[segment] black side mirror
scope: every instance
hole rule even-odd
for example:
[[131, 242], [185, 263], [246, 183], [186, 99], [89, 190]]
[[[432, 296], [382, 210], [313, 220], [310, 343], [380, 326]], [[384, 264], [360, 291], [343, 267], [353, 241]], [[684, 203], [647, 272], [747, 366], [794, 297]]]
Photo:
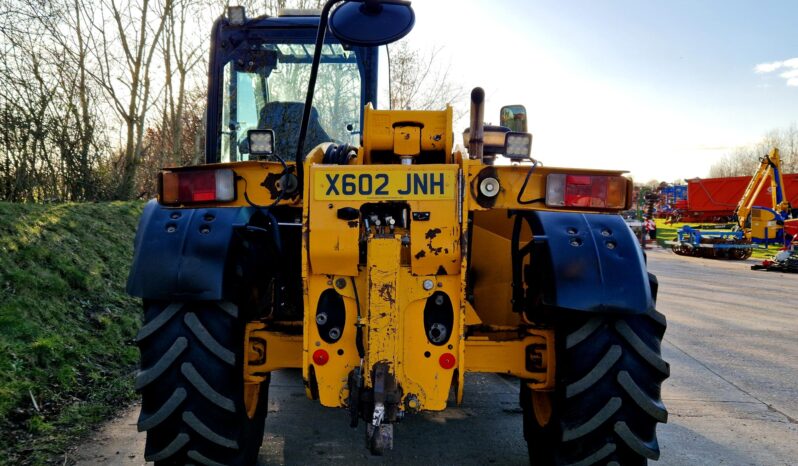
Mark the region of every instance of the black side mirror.
[[371, 47], [383, 45], [397, 41], [407, 35], [414, 26], [415, 16], [409, 1], [393, 0], [351, 0], [344, 3], [332, 12], [329, 22], [331, 32], [343, 43], [351, 45]]
[[509, 128], [512, 132], [527, 133], [527, 113], [525, 107], [522, 105], [510, 105], [501, 107], [500, 116], [500, 125]]

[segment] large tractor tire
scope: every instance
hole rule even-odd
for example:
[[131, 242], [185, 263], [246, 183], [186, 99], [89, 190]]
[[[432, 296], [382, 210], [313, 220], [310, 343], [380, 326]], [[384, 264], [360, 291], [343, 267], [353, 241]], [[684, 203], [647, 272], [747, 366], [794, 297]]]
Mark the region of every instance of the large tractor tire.
[[138, 425], [139, 431], [147, 431], [145, 458], [159, 465], [203, 464], [208, 465], [255, 465], [262, 440], [267, 409], [268, 382], [261, 384], [255, 407], [250, 405], [251, 418], [246, 410], [243, 374], [244, 321], [236, 306], [228, 302], [145, 302], [145, 320], [137, 338], [141, 356], [141, 369], [134, 385], [143, 398]]
[[[654, 309], [643, 315], [588, 314], [562, 310], [557, 328], [556, 389], [549, 393], [531, 391], [522, 380], [520, 397], [524, 415], [524, 434], [528, 444], [530, 465], [643, 465], [650, 459], [659, 459], [659, 448], [656, 436], [656, 423], [667, 421], [667, 412], [661, 400], [661, 384], [669, 374], [669, 364], [662, 359], [660, 347], [666, 325], [665, 317]], [[655, 278], [651, 286], [656, 287]]]

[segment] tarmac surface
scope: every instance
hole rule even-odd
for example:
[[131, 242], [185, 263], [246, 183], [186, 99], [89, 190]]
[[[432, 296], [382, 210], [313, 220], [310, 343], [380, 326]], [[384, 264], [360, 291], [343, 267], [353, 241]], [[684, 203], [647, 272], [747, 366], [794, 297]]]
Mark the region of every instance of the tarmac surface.
[[[661, 457], [657, 465], [798, 465], [798, 275], [748, 270], [755, 261], [724, 261], [676, 256], [667, 250], [648, 250], [649, 269], [660, 278], [658, 309], [668, 317], [668, 326], [662, 352], [671, 366], [671, 376], [664, 384], [662, 395], [669, 412], [669, 423], [658, 427]], [[521, 429], [521, 412], [518, 405], [518, 382], [512, 379], [493, 375], [467, 374], [464, 404], [441, 412], [409, 417], [395, 428], [395, 449], [381, 458], [370, 456], [365, 448], [363, 426], [350, 430], [345, 411], [326, 409], [305, 399], [299, 371], [286, 371], [273, 376], [265, 437], [259, 460], [260, 465], [301, 464], [426, 464], [455, 465], [478, 464], [517, 465], [529, 464]], [[133, 406], [99, 429], [92, 439], [66, 453], [64, 463], [142, 465], [145, 434], [135, 432], [138, 407]]]

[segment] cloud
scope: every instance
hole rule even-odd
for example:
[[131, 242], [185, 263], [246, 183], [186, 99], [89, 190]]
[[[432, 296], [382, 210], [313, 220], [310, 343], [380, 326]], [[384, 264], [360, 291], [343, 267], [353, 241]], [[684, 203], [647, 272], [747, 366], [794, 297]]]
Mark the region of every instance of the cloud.
[[785, 79], [788, 86], [798, 87], [798, 57], [797, 57], [784, 60], [757, 64], [754, 68], [755, 73], [760, 74], [765, 74], [774, 72], [780, 70], [784, 70], [778, 75], [782, 78]]
[[776, 61], [768, 63], [760, 63], [754, 67], [754, 73], [761, 74], [772, 73], [776, 71], [782, 70], [779, 76], [787, 81], [787, 85], [790, 86], [798, 87], [798, 57], [793, 58], [789, 58], [786, 60]]
[[783, 68], [794, 69], [798, 69], [798, 57], [785, 60], [758, 64], [754, 67], [754, 71], [759, 74], [765, 73], [769, 73]]

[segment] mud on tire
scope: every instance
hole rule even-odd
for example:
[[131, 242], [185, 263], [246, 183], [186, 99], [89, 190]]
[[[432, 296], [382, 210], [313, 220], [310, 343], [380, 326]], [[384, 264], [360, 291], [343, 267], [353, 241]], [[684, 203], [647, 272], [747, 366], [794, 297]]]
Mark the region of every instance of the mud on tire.
[[669, 374], [669, 364], [662, 359], [660, 346], [666, 326], [665, 317], [653, 309], [645, 315], [631, 315], [589, 314], [564, 311], [563, 323], [558, 330], [557, 389], [551, 396], [552, 414], [547, 425], [540, 425], [536, 418], [530, 390], [522, 382], [521, 403], [524, 413], [524, 433], [529, 446], [530, 464], [615, 465], [638, 465], [659, 457], [659, 448], [656, 436], [656, 423], [667, 421], [667, 412], [661, 400], [661, 383]]
[[145, 458], [159, 465], [207, 464], [244, 465], [255, 464], [262, 439], [266, 414], [268, 386], [263, 384], [256, 414], [251, 419], [247, 416], [243, 398], [243, 344], [244, 322], [239, 317], [237, 307], [230, 302], [145, 302], [145, 321], [137, 337], [141, 358], [141, 368], [134, 385], [142, 397], [141, 413], [138, 422], [139, 431], [147, 431]]

